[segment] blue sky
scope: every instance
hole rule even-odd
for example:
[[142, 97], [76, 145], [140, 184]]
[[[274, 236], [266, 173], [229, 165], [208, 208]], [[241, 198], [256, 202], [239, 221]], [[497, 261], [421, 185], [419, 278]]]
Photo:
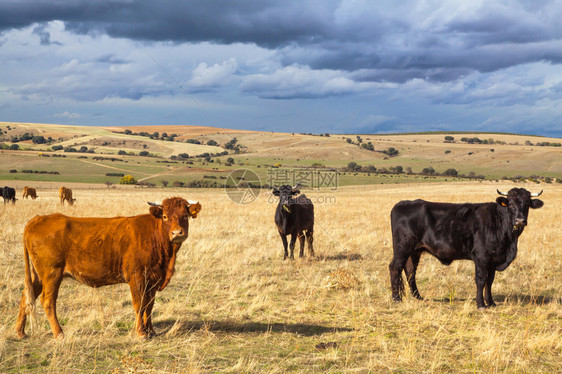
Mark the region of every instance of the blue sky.
[[32, 122], [89, 125], [201, 125], [270, 131], [353, 133], [448, 130], [513, 132], [562, 137], [562, 1], [292, 1], [143, 1], [125, 0], [67, 1], [0, 1], [0, 121]]

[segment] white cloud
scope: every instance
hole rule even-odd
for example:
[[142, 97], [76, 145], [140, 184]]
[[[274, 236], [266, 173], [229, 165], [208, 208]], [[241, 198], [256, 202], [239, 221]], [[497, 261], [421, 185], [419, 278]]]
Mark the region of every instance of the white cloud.
[[263, 98], [291, 99], [294, 98], [316, 98], [361, 92], [373, 87], [374, 83], [358, 83], [346, 77], [344, 73], [338, 71], [326, 70], [314, 70], [307, 66], [303, 66], [294, 64], [277, 70], [269, 74], [255, 74], [244, 77], [241, 86], [242, 90], [247, 93], [251, 93]]
[[77, 119], [81, 117], [80, 114], [72, 112], [66, 111], [63, 112], [54, 114], [53, 117], [57, 118], [68, 119]]
[[229, 58], [229, 59], [220, 63], [209, 65], [204, 62], [200, 63], [192, 72], [192, 76], [188, 83], [189, 87], [210, 88], [224, 86], [228, 85], [231, 81], [232, 77], [238, 68], [238, 65], [235, 58]]

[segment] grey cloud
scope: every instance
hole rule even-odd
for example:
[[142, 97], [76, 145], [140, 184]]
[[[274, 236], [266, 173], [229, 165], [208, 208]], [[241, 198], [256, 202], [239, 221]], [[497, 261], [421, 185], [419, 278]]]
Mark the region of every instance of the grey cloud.
[[33, 29], [33, 34], [38, 35], [40, 39], [40, 44], [46, 46], [54, 44], [57, 45], [62, 45], [62, 43], [55, 41], [51, 41], [51, 37], [50, 33], [45, 30], [45, 26], [46, 25], [42, 24], [37, 26]]

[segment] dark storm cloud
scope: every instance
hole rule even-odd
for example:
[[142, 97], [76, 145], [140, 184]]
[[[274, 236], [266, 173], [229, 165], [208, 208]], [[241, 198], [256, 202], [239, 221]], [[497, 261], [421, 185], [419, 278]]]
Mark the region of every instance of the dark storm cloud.
[[[471, 11], [458, 10], [446, 2], [434, 5], [434, 9], [424, 9], [420, 2], [405, 2], [401, 5], [378, 2], [315, 1], [287, 2], [257, 0], [249, 1], [199, 1], [179, 2], [170, 0], [158, 1], [42, 1], [32, 0], [23, 2], [11, 0], [0, 2], [0, 31], [58, 20], [64, 22], [66, 29], [79, 34], [106, 34], [112, 37], [144, 41], [166, 41], [177, 43], [205, 41], [218, 44], [253, 43], [266, 48], [278, 51], [279, 59], [284, 66], [296, 64], [309, 66], [313, 69], [325, 69], [355, 72], [359, 80], [369, 80], [399, 82], [415, 78], [443, 81], [453, 80], [475, 71], [488, 72], [530, 62], [543, 61], [557, 64], [562, 61], [562, 29], [558, 20], [561, 14], [556, 2], [529, 3], [512, 1], [507, 4], [494, 2], [464, 7]], [[44, 44], [52, 43], [48, 34], [41, 31], [41, 26], [36, 26], [37, 33]]]

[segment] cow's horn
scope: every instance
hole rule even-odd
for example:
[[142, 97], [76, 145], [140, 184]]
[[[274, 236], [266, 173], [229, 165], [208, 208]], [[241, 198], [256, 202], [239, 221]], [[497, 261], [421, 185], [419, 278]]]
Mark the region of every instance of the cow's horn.
[[293, 191], [294, 190], [300, 186], [300, 184], [298, 181], [293, 188], [292, 186]]
[[160, 202], [148, 202], [149, 205], [154, 206], [162, 206], [162, 203]]
[[508, 194], [500, 191], [501, 190], [497, 189], [497, 193], [504, 196], [508, 196]]
[[188, 205], [193, 205], [198, 203], [198, 201], [188, 200]]
[[533, 197], [537, 197], [540, 196], [543, 192], [543, 190], [542, 190], [538, 193], [531, 193], [532, 198]]

